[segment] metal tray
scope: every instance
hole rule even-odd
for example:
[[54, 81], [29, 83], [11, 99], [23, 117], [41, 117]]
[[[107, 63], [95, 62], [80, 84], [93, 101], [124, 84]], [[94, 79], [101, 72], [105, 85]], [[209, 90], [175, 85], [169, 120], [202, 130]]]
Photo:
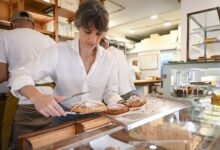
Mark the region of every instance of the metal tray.
[[159, 95], [148, 95], [147, 97], [146, 95], [147, 103], [142, 109], [115, 116], [110, 116], [109, 114], [109, 118], [112, 118], [112, 120], [115, 120], [119, 122], [124, 125], [124, 127], [128, 130], [132, 129], [152, 121], [158, 119], [167, 115], [175, 112], [188, 107], [192, 104], [190, 100], [183, 99], [170, 97], [167, 97]]

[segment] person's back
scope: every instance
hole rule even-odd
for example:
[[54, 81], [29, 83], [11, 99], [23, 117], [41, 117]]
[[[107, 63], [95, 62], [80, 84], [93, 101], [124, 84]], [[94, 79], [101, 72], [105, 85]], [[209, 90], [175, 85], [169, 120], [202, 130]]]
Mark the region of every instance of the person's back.
[[[32, 16], [28, 13], [24, 11], [18, 11], [13, 14], [11, 21], [12, 21], [13, 30], [1, 32], [0, 37], [0, 70], [2, 73], [0, 76], [0, 83], [9, 79], [13, 71], [22, 66], [34, 60], [39, 59], [40, 54], [47, 48], [55, 44], [55, 41], [48, 36], [42, 34], [34, 30], [34, 21]], [[7, 149], [9, 140], [10, 134], [12, 135], [11, 137], [9, 149], [18, 149], [18, 136], [25, 133], [29, 133], [34, 131], [37, 129], [47, 126], [51, 123], [51, 118], [46, 118], [36, 111], [33, 103], [29, 100], [21, 96], [17, 98], [10, 93], [8, 94], [4, 110], [4, 113], [2, 129], [2, 136], [5, 138], [1, 138], [2, 141], [0, 149]], [[47, 78], [42, 79], [35, 84], [39, 85], [38, 89], [46, 94], [50, 94], [53, 93], [52, 85], [51, 83], [52, 81], [50, 77], [45, 77]], [[11, 134], [12, 122], [13, 124], [12, 134]], [[28, 80], [27, 78], [23, 80]], [[17, 106], [18, 102], [20, 104]]]
[[6, 52], [7, 57], [4, 63], [8, 63], [8, 70], [10, 74], [13, 70], [18, 68], [24, 65], [33, 60], [38, 59], [38, 56], [47, 48], [55, 44], [55, 41], [49, 37], [42, 34], [34, 30], [26, 28], [19, 28], [8, 31], [2, 32], [0, 35], [0, 40], [2, 48], [0, 49], [4, 49]]
[[141, 78], [141, 74], [140, 70], [138, 66], [138, 60], [133, 60], [132, 63], [132, 67], [134, 74], [135, 81], [136, 80], [140, 80]]
[[126, 58], [123, 52], [119, 50], [114, 47], [110, 46], [112, 47], [110, 47], [105, 50], [108, 50], [115, 58], [116, 56], [116, 59], [118, 67], [118, 72], [119, 88], [119, 95], [123, 95], [134, 90], [135, 90], [134, 82], [133, 81], [131, 76], [131, 72], [129, 72], [129, 66], [127, 62]]

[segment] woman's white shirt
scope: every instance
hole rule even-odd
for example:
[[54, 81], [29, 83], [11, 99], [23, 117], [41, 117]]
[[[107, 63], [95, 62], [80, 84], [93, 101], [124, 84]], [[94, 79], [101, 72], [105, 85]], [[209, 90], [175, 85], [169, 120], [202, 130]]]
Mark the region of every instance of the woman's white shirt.
[[115, 59], [110, 53], [99, 46], [97, 48], [96, 59], [87, 75], [82, 59], [79, 54], [79, 41], [77, 38], [76, 40], [63, 42], [59, 43], [54, 46], [47, 49], [38, 61], [34, 61], [25, 66], [20, 68], [13, 72], [12, 77], [9, 82], [12, 88], [11, 90], [14, 94], [18, 94], [17, 90], [18, 90], [27, 85], [34, 85], [34, 82], [39, 80], [44, 77], [50, 75], [56, 84], [54, 91], [55, 95], [64, 96], [68, 97], [75, 93], [90, 91], [90, 93], [75, 97], [67, 101], [63, 102], [63, 105], [68, 107], [76, 103], [80, 100], [95, 100], [100, 101], [103, 99], [108, 104], [115, 103], [122, 98], [118, 94], [118, 76], [117, 78], [118, 71]]

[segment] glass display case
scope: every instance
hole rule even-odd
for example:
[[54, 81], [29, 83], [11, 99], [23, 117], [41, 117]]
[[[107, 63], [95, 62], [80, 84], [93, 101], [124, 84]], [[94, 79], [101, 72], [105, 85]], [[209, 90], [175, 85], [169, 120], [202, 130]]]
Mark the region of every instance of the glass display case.
[[[21, 144], [21, 149], [37, 149], [35, 150], [62, 149], [91, 150], [151, 150], [155, 149], [160, 150], [183, 150], [206, 149], [218, 149], [219, 147], [218, 139], [220, 134], [220, 128], [218, 125], [194, 119], [190, 113], [188, 106], [190, 106], [189, 100], [180, 99], [156, 95], [147, 96], [147, 104], [142, 109], [133, 111], [129, 113], [111, 117], [99, 113], [95, 116], [73, 121], [68, 123], [62, 124], [58, 126], [21, 136], [20, 138]], [[217, 113], [216, 116], [220, 116]]]
[[187, 61], [194, 60], [204, 61], [215, 60], [220, 60], [220, 11], [219, 7], [209, 9], [200, 11], [187, 14]]
[[163, 91], [164, 95], [168, 96], [183, 97], [193, 97], [195, 98], [207, 96], [211, 94], [212, 92], [217, 91], [220, 87], [220, 62], [216, 61], [213, 61], [209, 62], [196, 62], [176, 63], [164, 64], [163, 73], [166, 77], [163, 81]]
[[[162, 117], [151, 122], [143, 124], [137, 127], [130, 130], [125, 130], [122, 126], [118, 125], [106, 125], [98, 128], [92, 129], [77, 135], [71, 132], [66, 132], [75, 129], [69, 122], [69, 125], [66, 124], [61, 126], [56, 127], [53, 131], [49, 131], [43, 135], [42, 131], [37, 135], [29, 137], [27, 144], [34, 144], [36, 149], [44, 150], [45, 149], [64, 149], [89, 150], [155, 150], [196, 150], [207, 149], [218, 150], [220, 145], [219, 146], [218, 140], [220, 132], [220, 127], [216, 125], [198, 122], [193, 121], [188, 114], [186, 109], [180, 110], [180, 116], [176, 118], [176, 113], [171, 114], [167, 116]], [[23, 149], [29, 149], [27, 148], [23, 147]], [[58, 141], [58, 136], [60, 138]]]

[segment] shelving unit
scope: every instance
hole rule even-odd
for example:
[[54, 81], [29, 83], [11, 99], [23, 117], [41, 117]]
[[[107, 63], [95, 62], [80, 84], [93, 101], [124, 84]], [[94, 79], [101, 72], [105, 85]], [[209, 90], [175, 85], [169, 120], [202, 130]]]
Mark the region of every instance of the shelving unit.
[[58, 35], [58, 36], [61, 42], [62, 41], [69, 40], [73, 40], [74, 38], [70, 36], [60, 35]]
[[[187, 14], [187, 61], [195, 60], [199, 60], [202, 58], [203, 61], [207, 61], [211, 60], [212, 56], [220, 55], [220, 50], [219, 52], [220, 46], [220, 8], [218, 7], [214, 7], [216, 8], [212, 8], [191, 13]], [[197, 53], [193, 52], [197, 51]]]
[[[6, 20], [0, 20], [0, 28], [3, 29], [10, 29], [10, 22], [8, 21], [13, 12], [16, 10], [23, 10], [27, 11], [34, 17], [35, 23], [35, 30], [50, 36], [56, 40], [57, 41], [70, 40], [74, 38], [66, 35], [59, 35], [59, 25], [58, 27], [59, 21], [59, 17], [63, 17], [66, 18], [68, 26], [74, 20], [75, 12], [62, 7], [58, 6], [58, 0], [54, 0], [54, 3], [42, 0], [9, 0], [8, 2], [4, 2], [0, 2], [1, 3], [5, 5], [7, 3], [7, 5], [9, 12], [3, 12], [8, 14], [6, 15], [10, 16], [7, 18], [3, 18]], [[48, 22], [52, 24], [52, 28], [49, 32], [47, 29]]]
[[202, 46], [211, 44], [215, 44], [220, 43], [220, 40], [216, 40], [216, 41], [204, 43], [205, 42], [202, 43], [194, 44], [191, 46]]

